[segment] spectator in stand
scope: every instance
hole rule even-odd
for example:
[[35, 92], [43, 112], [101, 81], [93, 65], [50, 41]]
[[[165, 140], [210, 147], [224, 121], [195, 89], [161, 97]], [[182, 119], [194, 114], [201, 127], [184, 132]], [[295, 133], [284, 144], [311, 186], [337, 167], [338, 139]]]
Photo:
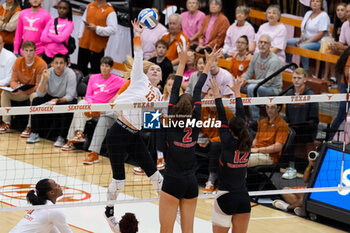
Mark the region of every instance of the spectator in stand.
[[[219, 128], [202, 127], [201, 132], [203, 133], [203, 137], [210, 139], [204, 143], [198, 144], [199, 146], [208, 150], [209, 164], [208, 166], [209, 174], [208, 180], [203, 191], [204, 194], [214, 194], [214, 186], [216, 181], [218, 177], [219, 163], [219, 157], [221, 153], [221, 141], [219, 135]], [[201, 119], [203, 122], [212, 119], [218, 119], [218, 114], [216, 106], [212, 107], [202, 107]], [[214, 92], [210, 87], [207, 93], [203, 99], [215, 100]], [[225, 109], [226, 119], [229, 120], [233, 117], [232, 111], [228, 107], [224, 107]]]
[[[13, 66], [16, 60], [16, 56], [10, 51], [4, 48], [4, 44], [2, 36], [0, 34], [0, 87], [8, 87], [11, 79]], [[0, 88], [0, 108], [1, 106], [1, 95], [2, 91]], [[0, 117], [0, 123], [2, 123], [2, 117]]]
[[[143, 60], [148, 60], [154, 56], [156, 51], [156, 43], [163, 35], [167, 33], [167, 29], [165, 26], [158, 22], [158, 24], [153, 29], [145, 28], [144, 31], [141, 36], [142, 46], [142, 50], [143, 48], [144, 55]], [[156, 8], [152, 8], [158, 14], [159, 16], [158, 11]], [[165, 80], [164, 77], [163, 80]]]
[[258, 128], [257, 133], [253, 141], [249, 160], [248, 167], [252, 167], [260, 165], [265, 165], [276, 164], [279, 160], [284, 144], [285, 144], [289, 134], [289, 129], [287, 124], [284, 119], [280, 115], [280, 111], [283, 105], [269, 104], [266, 107], [267, 118], [258, 121]]
[[[337, 18], [336, 22], [339, 22], [342, 24], [341, 25], [337, 30], [336, 26], [336, 23], [335, 24], [333, 31], [333, 36], [336, 41], [329, 45], [331, 50], [330, 53], [335, 55], [339, 55], [347, 48], [350, 43], [350, 4], [345, 5], [345, 17], [341, 19], [338, 15], [342, 17], [341, 13], [342, 13], [341, 9], [343, 9], [345, 3], [339, 5], [338, 4], [336, 14], [337, 12]], [[336, 80], [335, 76], [335, 72], [334, 65], [331, 63], [326, 62], [325, 65], [325, 70], [324, 75], [322, 79], [325, 80]], [[329, 72], [331, 72], [331, 78], [328, 78]], [[339, 35], [334, 33], [339, 32]], [[338, 39], [335, 37], [334, 36], [338, 36]]]
[[233, 91], [228, 87], [233, 85], [233, 78], [229, 71], [225, 70], [225, 69], [218, 67], [218, 66], [217, 58], [211, 65], [206, 82], [203, 87], [202, 90], [202, 94], [207, 94], [209, 89], [210, 81], [211, 79], [215, 78], [217, 83], [220, 87], [220, 92], [223, 97], [226, 98], [232, 97], [233, 93]]
[[250, 23], [246, 21], [249, 15], [250, 10], [248, 7], [244, 6], [238, 6], [236, 9], [236, 20], [228, 29], [226, 33], [223, 50], [222, 51], [225, 57], [229, 57], [238, 52], [237, 43], [236, 43], [241, 36], [245, 35], [250, 43], [250, 44], [246, 45], [249, 47], [249, 52], [253, 53], [255, 50], [255, 32], [253, 27]]
[[[301, 29], [302, 33], [300, 38], [296, 38], [288, 39], [287, 44], [291, 46], [296, 46], [300, 48], [318, 51], [321, 45], [321, 40], [324, 36], [328, 35], [330, 23], [329, 17], [327, 13], [323, 11], [323, 5], [322, 0], [311, 0], [310, 4], [311, 10], [306, 13], [304, 17], [301, 25]], [[301, 63], [304, 69], [308, 72], [309, 70], [309, 58], [305, 57], [301, 57]], [[287, 63], [290, 63], [292, 60], [292, 55], [287, 53], [286, 59]]]
[[[289, 162], [289, 166], [286, 172], [282, 176], [282, 178], [287, 179], [294, 179], [297, 172], [295, 168], [295, 156], [301, 148], [307, 148], [307, 143], [313, 143], [316, 137], [319, 120], [319, 108], [318, 103], [303, 103], [299, 104], [286, 104], [285, 112], [286, 120], [290, 127], [294, 129], [296, 134], [293, 143], [292, 141], [294, 153], [287, 153], [290, 155]], [[308, 95], [312, 95], [315, 93], [305, 84], [307, 80], [307, 75], [306, 71], [302, 68], [297, 68], [293, 73], [292, 80], [294, 88], [289, 90], [285, 95], [289, 96]], [[305, 155], [307, 152], [305, 149]]]
[[[13, 66], [16, 60], [16, 56], [10, 51], [4, 48], [4, 42], [2, 37], [0, 34], [0, 87], [4, 87], [9, 86], [12, 74], [12, 72]], [[1, 95], [1, 91], [0, 89], [0, 93]]]
[[[270, 36], [266, 34], [260, 36], [258, 43], [259, 53], [255, 53], [250, 61], [249, 66], [247, 70], [241, 77], [243, 81], [243, 85], [248, 84], [246, 88], [247, 90], [247, 94], [250, 98], [254, 96], [254, 89], [258, 83], [268, 77], [282, 67], [281, 61], [277, 55], [271, 51], [271, 42], [272, 40]], [[257, 96], [268, 96], [277, 95], [281, 92], [282, 88], [282, 76], [280, 72], [279, 74], [258, 88]], [[260, 116], [259, 111], [259, 107], [254, 105], [249, 106], [252, 121], [258, 120]], [[255, 80], [253, 78], [255, 74]]]
[[161, 38], [163, 39], [169, 43], [169, 47], [166, 56], [172, 63], [173, 66], [178, 65], [179, 61], [178, 54], [178, 44], [181, 43], [183, 47], [186, 51], [189, 46], [189, 42], [188, 39], [184, 34], [181, 29], [182, 19], [181, 15], [180, 15], [176, 13], [174, 14], [169, 16], [169, 32]]
[[67, 48], [69, 39], [74, 27], [74, 24], [72, 20], [72, 8], [70, 3], [66, 0], [62, 0], [58, 3], [57, 8], [59, 18], [52, 18], [47, 24], [41, 36], [41, 40], [44, 45], [45, 50], [42, 56], [42, 58], [47, 62], [45, 63], [50, 64], [53, 59], [54, 55], [59, 53], [68, 56], [68, 50]]
[[[47, 69], [47, 65], [44, 60], [39, 57], [35, 55], [36, 51], [36, 46], [34, 42], [30, 41], [25, 41], [22, 46], [23, 56], [17, 58], [13, 67], [12, 75], [10, 83], [10, 87], [14, 89], [18, 87], [23, 84], [35, 85], [35, 86], [25, 91], [19, 90], [16, 92], [10, 92], [6, 91], [2, 92], [1, 97], [1, 107], [11, 107], [11, 101], [24, 101], [29, 99], [31, 104], [34, 98], [37, 96], [36, 91], [37, 88], [41, 79], [41, 76], [44, 70]], [[0, 129], [0, 133], [6, 133], [11, 131], [11, 116], [3, 116], [3, 123]], [[31, 116], [29, 115], [28, 123], [25, 129], [21, 134], [21, 137], [28, 138], [31, 132]]]
[[[196, 48], [196, 52], [204, 53], [204, 49], [210, 49], [211, 52], [215, 46], [216, 49], [224, 47], [224, 42], [227, 29], [229, 28], [230, 24], [226, 16], [221, 12], [222, 8], [222, 0], [209, 0], [209, 4], [210, 14], [206, 16], [203, 21], [202, 26], [200, 32], [198, 36], [199, 40], [199, 44]], [[193, 38], [196, 39], [198, 38]]]
[[[294, 211], [295, 214], [299, 216], [305, 216], [306, 214], [304, 209], [303, 208], [304, 193], [292, 193], [290, 194], [282, 194], [282, 199], [283, 197], [284, 201], [279, 199], [273, 201], [272, 205], [276, 208], [286, 211]], [[317, 161], [313, 161], [308, 158], [309, 163], [304, 172], [303, 177], [303, 182], [308, 183], [313, 172]], [[297, 186], [293, 187], [286, 187], [282, 188], [285, 190], [292, 189], [305, 189], [308, 187], [306, 186]]]
[[255, 41], [254, 45], [255, 49], [255, 53], [259, 52], [259, 48], [256, 45], [261, 35], [266, 34], [267, 34], [272, 38], [270, 50], [277, 55], [284, 64], [285, 60], [285, 56], [286, 56], [284, 51], [286, 47], [287, 39], [287, 30], [283, 23], [280, 22], [281, 14], [281, 13], [280, 9], [278, 5], [272, 5], [267, 8], [265, 15], [266, 13], [266, 18], [268, 22], [267, 22], [260, 26], [258, 31], [255, 37]]
[[[301, 15], [304, 16], [306, 16], [304, 15], [308, 12], [307, 11], [311, 10], [310, 3], [312, 1], [308, 0], [299, 0], [301, 7]], [[327, 10], [327, 1], [325, 0], [323, 0], [323, 4], [325, 12], [329, 12]]]
[[[100, 62], [101, 74], [94, 74], [90, 76], [85, 97], [83, 100], [79, 101], [79, 105], [91, 104], [106, 103], [110, 102], [115, 96], [118, 91], [125, 82], [123, 78], [117, 75], [111, 73], [113, 66], [113, 59], [110, 57], [103, 57]], [[100, 115], [92, 113], [88, 114], [81, 112], [75, 112], [71, 123], [69, 129], [67, 137], [68, 141], [63, 147], [62, 150], [67, 150], [71, 149], [73, 143], [85, 142], [85, 137], [83, 133], [86, 122], [91, 119], [95, 115]], [[90, 155], [84, 160], [84, 164], [90, 164], [98, 162], [98, 154], [97, 156], [97, 160], [92, 159], [97, 155]]]
[[198, 34], [200, 33], [200, 29], [202, 25], [202, 23], [205, 17], [205, 14], [201, 11], [199, 9], [199, 1], [197, 0], [187, 0], [186, 5], [187, 11], [181, 14], [182, 18], [182, 28], [183, 32], [189, 39], [191, 45], [196, 44], [194, 45], [198, 44], [198, 40], [195, 38], [198, 38]]
[[185, 93], [191, 94], [193, 97], [193, 94], [194, 88], [198, 80], [198, 79], [203, 71], [206, 63], [206, 57], [204, 56], [200, 57], [196, 60], [196, 67], [197, 71], [191, 74], [190, 78], [189, 79]]
[[161, 90], [164, 88], [165, 82], [165, 81], [168, 77], [173, 71], [173, 67], [171, 61], [165, 56], [168, 50], [169, 44], [168, 42], [162, 39], [156, 42], [156, 57], [149, 59], [149, 61], [161, 67], [162, 73], [162, 79], [158, 85], [159, 85]]
[[[166, 80], [165, 87], [164, 85], [163, 97], [162, 101], [169, 101], [170, 96], [175, 77], [175, 74], [170, 74]], [[181, 90], [180, 93], [181, 94], [182, 94]]]
[[196, 53], [192, 50], [188, 50], [187, 53], [188, 59], [186, 64], [185, 69], [183, 76], [183, 78], [181, 86], [182, 90], [186, 90], [190, 77], [193, 73], [197, 71], [196, 68]]
[[40, 39], [43, 31], [46, 25], [51, 18], [50, 13], [42, 8], [41, 9], [42, 0], [29, 0], [31, 8], [26, 9], [21, 11], [19, 17], [15, 36], [14, 41], [14, 53], [19, 55], [21, 44], [23, 48], [22, 42], [29, 41], [29, 40], [34, 42], [36, 46], [36, 55], [41, 56], [44, 51], [44, 46]]
[[247, 36], [243, 35], [237, 39], [235, 43], [237, 48], [235, 53], [232, 56], [232, 65], [230, 71], [232, 74], [234, 78], [240, 77], [242, 74], [246, 72], [249, 66], [250, 61], [252, 57], [251, 53], [249, 51], [249, 41]]
[[347, 4], [343, 2], [341, 2], [336, 5], [336, 13], [334, 17], [334, 25], [333, 29], [332, 36], [335, 40], [335, 41], [339, 41], [340, 34], [341, 32], [341, 28], [343, 24], [347, 19], [346, 8]]
[[113, 7], [110, 3], [107, 3], [107, 0], [96, 0], [93, 2], [89, 3], [83, 15], [78, 36], [79, 40], [78, 63], [78, 69], [82, 71], [85, 76], [89, 73], [88, 70], [88, 65], [90, 62], [91, 69], [91, 73], [95, 74], [100, 73], [100, 60], [104, 55], [104, 51], [106, 47], [109, 37], [117, 32], [117, 17]]
[[[32, 105], [35, 106], [46, 103], [48, 105], [77, 104], [76, 95], [77, 97], [76, 88], [77, 83], [76, 80], [76, 76], [73, 70], [67, 67], [68, 58], [64, 55], [60, 54], [56, 54], [52, 61], [52, 67], [43, 71], [40, 83], [36, 91], [37, 97], [33, 99]], [[58, 130], [58, 136], [54, 146], [60, 147], [64, 145], [64, 139], [67, 134], [69, 126], [69, 122], [71, 119], [73, 114], [69, 113], [61, 113], [57, 114], [36, 114], [32, 115], [32, 131], [29, 138], [25, 141], [28, 143], [35, 143], [40, 141], [39, 132], [46, 129], [42, 128], [49, 125], [53, 122], [57, 123], [56, 126]]]
[[13, 51], [13, 46], [15, 34], [15, 32], [17, 25], [19, 16], [21, 9], [19, 6], [18, 2], [15, 0], [6, 0], [6, 2], [1, 5], [0, 6], [0, 36], [2, 36], [5, 44], [4, 46], [7, 50], [12, 51]]

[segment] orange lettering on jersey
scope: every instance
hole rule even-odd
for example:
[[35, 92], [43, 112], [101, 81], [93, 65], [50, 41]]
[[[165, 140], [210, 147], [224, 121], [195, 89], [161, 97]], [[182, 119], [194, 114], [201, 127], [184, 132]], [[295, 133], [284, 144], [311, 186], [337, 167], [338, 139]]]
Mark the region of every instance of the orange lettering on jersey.
[[146, 97], [147, 101], [151, 102], [156, 96], [155, 95], [151, 90], [145, 97]]

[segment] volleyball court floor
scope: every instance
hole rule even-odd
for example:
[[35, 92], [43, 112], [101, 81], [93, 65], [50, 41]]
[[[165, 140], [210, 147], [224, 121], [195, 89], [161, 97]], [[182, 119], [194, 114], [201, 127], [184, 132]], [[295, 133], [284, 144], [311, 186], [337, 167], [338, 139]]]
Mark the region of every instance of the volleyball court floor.
[[[27, 145], [24, 139], [20, 139], [18, 134], [0, 135], [0, 173], [0, 207], [21, 206], [29, 206], [25, 199], [26, 192], [34, 188], [35, 183], [40, 179], [49, 177], [65, 188], [62, 198], [69, 204], [82, 203], [88, 206], [79, 207], [61, 208], [73, 232], [95, 232], [102, 233], [111, 231], [104, 217], [104, 205], [88, 205], [92, 202], [102, 202], [106, 200], [106, 189], [111, 178], [109, 160], [103, 156], [100, 163], [90, 166], [85, 166], [81, 163], [87, 152], [77, 151], [66, 153], [52, 147], [52, 142], [44, 140], [34, 145]], [[339, 230], [280, 211], [252, 203], [252, 212], [248, 232], [296, 232], [300, 231], [307, 232], [344, 232]], [[134, 212], [139, 221], [139, 233], [157, 233], [160, 228], [157, 202], [130, 202], [115, 205], [115, 213], [117, 220], [126, 212]], [[135, 197], [155, 197], [155, 192], [145, 177], [136, 176], [131, 173], [132, 166], [126, 164], [127, 180], [126, 194], [119, 195], [118, 200], [131, 200]], [[211, 214], [213, 199], [199, 199], [197, 205], [194, 229], [194, 233], [212, 233]], [[21, 210], [14, 212], [0, 212], [0, 232], [9, 232], [23, 216], [25, 211]], [[148, 195], [140, 194], [140, 189], [135, 188], [142, 183], [144, 192], [154, 192]], [[174, 233], [181, 233], [180, 225], [175, 221]]]

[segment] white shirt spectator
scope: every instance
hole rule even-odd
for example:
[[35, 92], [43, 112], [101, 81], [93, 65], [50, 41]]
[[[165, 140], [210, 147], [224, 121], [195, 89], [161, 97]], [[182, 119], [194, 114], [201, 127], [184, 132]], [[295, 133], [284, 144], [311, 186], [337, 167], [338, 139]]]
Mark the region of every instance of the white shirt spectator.
[[0, 52], [0, 85], [4, 86], [8, 86], [10, 82], [12, 74], [12, 69], [14, 64], [16, 60], [16, 56], [10, 51], [4, 48], [2, 48]]
[[330, 20], [329, 17], [326, 12], [322, 12], [314, 18], [312, 20], [310, 17], [312, 13], [312, 11], [308, 11], [305, 15], [301, 25], [301, 30], [305, 38], [310, 39], [314, 37], [318, 32], [323, 31], [329, 31], [330, 24]]

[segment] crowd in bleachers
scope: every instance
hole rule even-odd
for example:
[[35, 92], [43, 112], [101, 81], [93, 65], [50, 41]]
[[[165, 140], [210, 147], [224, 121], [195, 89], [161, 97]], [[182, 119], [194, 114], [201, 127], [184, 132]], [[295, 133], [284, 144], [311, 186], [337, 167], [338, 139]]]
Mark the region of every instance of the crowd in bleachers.
[[[46, 106], [62, 104], [118, 103], [132, 99], [136, 101], [144, 100], [135, 97], [138, 91], [132, 78], [127, 75], [123, 77], [112, 74], [113, 59], [104, 55], [109, 37], [117, 32], [117, 19], [115, 9], [105, 0], [95, 0], [89, 4], [82, 17], [82, 25], [74, 25], [72, 18], [72, 8], [69, 1], [63, 0], [57, 3], [58, 18], [54, 18], [40, 6], [43, 0], [29, 0], [30, 7], [22, 10], [16, 0], [7, 0], [0, 8], [0, 87], [9, 87], [14, 90], [1, 90], [1, 107], [10, 107], [15, 102], [29, 101], [25, 104]], [[249, 7], [238, 6], [235, 11], [236, 21], [230, 26], [229, 20], [222, 12], [222, 0], [208, 0], [209, 12], [207, 16], [199, 10], [199, 2], [195, 0], [187, 0], [187, 11], [170, 15], [167, 29], [161, 22], [154, 29], [144, 29], [141, 38], [143, 54], [143, 71], [150, 83], [146, 101], [169, 101], [175, 73], [180, 61], [179, 52], [184, 48], [188, 57], [183, 76], [180, 92], [193, 95], [194, 88], [204, 69], [206, 62], [206, 52], [222, 48], [220, 58], [231, 62], [231, 69], [227, 70], [218, 66], [217, 59], [211, 63], [207, 79], [202, 89], [202, 98], [207, 99], [214, 99], [211, 87], [212, 80], [216, 81], [222, 97], [235, 98], [234, 93], [230, 87], [236, 78], [242, 82], [242, 92], [253, 98], [255, 89], [259, 82], [279, 70], [284, 64], [292, 62], [292, 54], [285, 54], [286, 45], [319, 51], [322, 39], [330, 36], [330, 19], [321, 0], [301, 1], [305, 12], [300, 36], [295, 38], [287, 38], [287, 29], [281, 21], [281, 11], [277, 5], [270, 5], [265, 12], [267, 22], [262, 24], [256, 33], [248, 19]], [[315, 140], [319, 121], [317, 102], [304, 104], [286, 104], [284, 118], [280, 113], [283, 106], [272, 104], [265, 107], [267, 118], [263, 116], [258, 106], [249, 105], [250, 123], [255, 131], [248, 167], [275, 164], [279, 162], [291, 128], [296, 132], [292, 155]], [[27, 138], [27, 143], [37, 143], [45, 132], [45, 121], [50, 123], [54, 117], [56, 126], [60, 130], [54, 134], [57, 138], [54, 145], [66, 151], [74, 150], [76, 144], [87, 141], [84, 131], [87, 120], [98, 119], [90, 144], [89, 153], [83, 164], [98, 163], [103, 142], [108, 131], [118, 119], [133, 130], [141, 130], [138, 117], [126, 117], [128, 113], [126, 109], [121, 115], [114, 112], [99, 113], [95, 112], [37, 115], [30, 115], [21, 137]], [[333, 42], [329, 43], [329, 53], [338, 55], [345, 54], [337, 66], [340, 70], [335, 69], [332, 64], [326, 63], [323, 79], [338, 82], [342, 93], [346, 92], [344, 70], [349, 51], [348, 46], [350, 42], [349, 26], [350, 18], [350, 4], [340, 3], [336, 6], [336, 14], [333, 32]], [[204, 193], [213, 193], [218, 176], [219, 156], [221, 148], [218, 129], [202, 129], [199, 145], [200, 151], [207, 151], [209, 158], [209, 176]], [[310, 67], [309, 58], [301, 56], [301, 67], [292, 72], [293, 87], [285, 95], [313, 95], [313, 91], [306, 85], [306, 78], [314, 71]], [[282, 90], [282, 74], [281, 72], [257, 89], [257, 96], [278, 96]], [[78, 40], [79, 40], [77, 71], [73, 71], [69, 66], [69, 56], [74, 50], [74, 40], [71, 36], [73, 28], [79, 26]], [[157, 168], [162, 171], [166, 158], [164, 147], [157, 142], [154, 147], [157, 158]], [[77, 88], [82, 83], [76, 77], [80, 70], [85, 77], [86, 93], [81, 100], [77, 102]], [[1, 134], [8, 133], [17, 127], [11, 123], [11, 116], [2, 116]], [[290, 156], [287, 171], [282, 177], [286, 179], [295, 179], [296, 172], [294, 157]], [[217, 118], [216, 107], [202, 108], [202, 119]], [[332, 127], [337, 129], [345, 117], [345, 106], [341, 104], [338, 116]], [[228, 120], [235, 114], [235, 108], [225, 108]], [[144, 174], [143, 170], [139, 167], [134, 169], [134, 174]], [[116, 129], [108, 135], [118, 138]], [[136, 98], [119, 98], [121, 96], [131, 96]], [[128, 59], [132, 68], [132, 59]]]

